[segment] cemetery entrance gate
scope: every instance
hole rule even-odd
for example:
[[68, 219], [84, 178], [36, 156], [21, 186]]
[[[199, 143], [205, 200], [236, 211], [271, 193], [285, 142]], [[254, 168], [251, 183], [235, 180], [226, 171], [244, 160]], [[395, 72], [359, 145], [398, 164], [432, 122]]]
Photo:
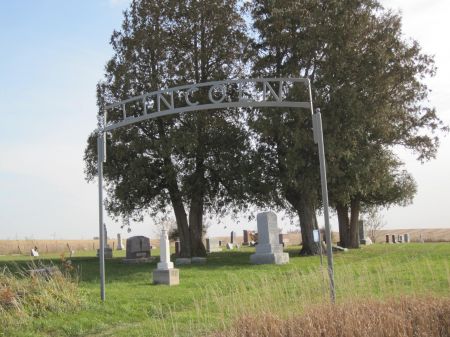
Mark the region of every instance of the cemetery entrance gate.
[[[320, 166], [321, 185], [324, 214], [329, 276], [330, 280], [330, 295], [333, 302], [335, 298], [332, 247], [329, 214], [326, 172], [321, 115], [318, 108], [314, 113], [313, 106], [310, 80], [305, 78], [260, 78], [256, 79], [225, 80], [180, 86], [147, 93], [105, 106], [103, 110], [103, 116], [99, 116], [97, 145], [98, 149], [98, 180], [99, 202], [99, 236], [100, 244], [99, 255], [101, 291], [101, 300], [105, 301], [105, 269], [104, 260], [105, 236], [103, 222], [103, 162], [106, 162], [106, 133], [121, 127], [142, 121], [175, 114], [181, 114], [193, 111], [243, 107], [257, 107], [300, 108], [309, 109], [312, 115], [314, 140], [318, 147]], [[308, 98], [304, 101], [297, 101], [286, 94], [299, 85], [306, 88]], [[207, 93], [206, 102], [200, 102], [195, 99], [197, 91]]]

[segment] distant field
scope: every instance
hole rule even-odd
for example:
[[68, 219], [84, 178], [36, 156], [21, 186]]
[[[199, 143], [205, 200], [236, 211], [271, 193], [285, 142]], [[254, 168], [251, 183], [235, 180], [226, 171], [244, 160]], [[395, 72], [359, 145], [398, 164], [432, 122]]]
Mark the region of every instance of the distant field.
[[[0, 240], [0, 255], [9, 255], [14, 254], [29, 255], [31, 248], [38, 247], [40, 254], [62, 253], [69, 254], [69, 248], [77, 254], [81, 254], [81, 252], [94, 251], [98, 248], [99, 243], [98, 240]], [[444, 229], [405, 229], [381, 230], [377, 233], [376, 240], [380, 243], [385, 242], [385, 234], [394, 235], [409, 233], [411, 241], [418, 242], [422, 239], [427, 242], [450, 242], [450, 228]], [[289, 233], [285, 235], [285, 239], [288, 239], [288, 245], [297, 245], [301, 244], [301, 240], [300, 233]], [[117, 247], [117, 240], [107, 240], [110, 247]], [[225, 242], [229, 242], [230, 236], [217, 237]], [[159, 247], [159, 240], [151, 240], [152, 246]], [[338, 233], [333, 232], [333, 241], [338, 242]], [[237, 235], [236, 240], [237, 243], [242, 243], [243, 237]], [[124, 245], [126, 240], [124, 239]]]
[[[99, 240], [0, 240], [0, 255], [10, 255], [12, 254], [29, 255], [32, 248], [37, 247], [40, 254], [64, 253], [69, 255], [69, 250], [75, 251], [75, 255], [76, 255], [82, 252], [93, 251], [97, 250], [99, 246]], [[117, 240], [108, 240], [109, 247], [117, 247]], [[151, 245], [159, 246], [159, 240], [151, 240]], [[123, 241], [125, 245], [125, 240], [123, 240]]]

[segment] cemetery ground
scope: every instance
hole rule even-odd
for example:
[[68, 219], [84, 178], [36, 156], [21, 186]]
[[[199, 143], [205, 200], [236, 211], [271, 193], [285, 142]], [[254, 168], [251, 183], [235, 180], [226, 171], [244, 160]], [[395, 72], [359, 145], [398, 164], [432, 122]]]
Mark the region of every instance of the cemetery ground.
[[[433, 310], [441, 310], [433, 321], [436, 326], [440, 319], [447, 322], [442, 335], [449, 336], [449, 316], [441, 313], [450, 311], [450, 243], [412, 243], [408, 244], [376, 244], [347, 252], [335, 254], [335, 270], [337, 306], [329, 306], [329, 291], [325, 266], [321, 268], [319, 257], [298, 257], [299, 246], [287, 247], [291, 263], [284, 265], [250, 265], [249, 257], [255, 249], [247, 247], [236, 250], [213, 253], [208, 256], [207, 264], [180, 266], [180, 285], [172, 287], [151, 284], [151, 271], [155, 269], [158, 258], [151, 264], [122, 264], [125, 251], [114, 251], [114, 258], [106, 261], [106, 303], [100, 303], [98, 262], [93, 251], [79, 252], [68, 265], [67, 256], [64, 262], [58, 254], [45, 254], [32, 262], [38, 265], [56, 265], [72, 275], [70, 279], [50, 280], [32, 279], [24, 274], [17, 276], [16, 271], [28, 269], [31, 257], [25, 256], [0, 256], [0, 336], [134, 336], [281, 336], [278, 325], [284, 319], [302, 319], [302, 314], [337, 320], [344, 313], [354, 314], [360, 304], [364, 308], [358, 312], [369, 320], [376, 320], [367, 311], [368, 306], [375, 308], [386, 302], [390, 319], [397, 319], [401, 329], [400, 311], [408, 309], [408, 314], [414, 311], [401, 301], [409, 300], [416, 309], [423, 309], [433, 316]], [[395, 327], [395, 321], [387, 322], [382, 320], [371, 325]], [[152, 255], [157, 256], [159, 251], [152, 250]], [[400, 302], [391, 301], [398, 297]]]

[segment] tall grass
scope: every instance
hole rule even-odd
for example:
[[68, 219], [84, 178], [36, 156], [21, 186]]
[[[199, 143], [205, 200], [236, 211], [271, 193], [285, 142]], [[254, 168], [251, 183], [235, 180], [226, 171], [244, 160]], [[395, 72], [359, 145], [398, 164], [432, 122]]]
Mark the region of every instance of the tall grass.
[[32, 318], [44, 316], [50, 312], [56, 313], [71, 312], [77, 311], [82, 308], [84, 303], [83, 298], [78, 287], [76, 277], [70, 275], [70, 265], [67, 261], [63, 259], [63, 273], [57, 267], [52, 273], [30, 274], [30, 269], [35, 269], [44, 268], [41, 265], [31, 264], [27, 267], [18, 267], [13, 271], [5, 267], [0, 272], [0, 315], [2, 323], [0, 327], [0, 335], [4, 335], [8, 329], [15, 328], [27, 323]]
[[[290, 326], [296, 322], [303, 322], [298, 313], [305, 313], [306, 320], [322, 312], [331, 316], [328, 276], [325, 268], [312, 268], [308, 270], [287, 270], [280, 274], [250, 275], [244, 278], [231, 275], [225, 278], [223, 282], [207, 287], [202, 297], [195, 300], [196, 314], [191, 325], [196, 327], [196, 333], [187, 333], [172, 327], [174, 336], [190, 336], [202, 332], [206, 335], [214, 325], [216, 330], [227, 332], [217, 336], [284, 336], [277, 334], [265, 334], [261, 332], [268, 328], [265, 324], [266, 319], [279, 321]], [[450, 275], [448, 263], [444, 260], [436, 263], [425, 256], [419, 259], [410, 259], [398, 264], [380, 259], [367, 263], [363, 262], [355, 264], [340, 265], [335, 275], [336, 289], [336, 300], [343, 315], [343, 319], [351, 320], [354, 311], [347, 309], [355, 307], [366, 313], [367, 317], [354, 318], [369, 321], [371, 304], [377, 311], [373, 315], [381, 315], [384, 309], [395, 313], [396, 308], [406, 308], [404, 312], [399, 312], [399, 324], [407, 323], [406, 321], [411, 318], [407, 313], [412, 313], [418, 317], [431, 317], [435, 314], [440, 315], [445, 312], [450, 314]], [[337, 334], [329, 333], [328, 336], [414, 336], [411, 334]], [[258, 334], [243, 334], [253, 323], [257, 324]], [[424, 312], [411, 311], [414, 305], [422, 305]], [[429, 299], [430, 295], [444, 295], [442, 301], [435, 298]], [[420, 334], [416, 336], [450, 336], [450, 330], [447, 335]], [[286, 336], [310, 336], [307, 334], [287, 334]], [[449, 319], [444, 321], [448, 330], [450, 328]], [[335, 322], [331, 329], [336, 329], [339, 325]], [[432, 311], [435, 303], [438, 311]], [[310, 307], [315, 307], [314, 311], [308, 311]], [[412, 330], [412, 320], [408, 325]], [[381, 304], [386, 300], [388, 304]], [[403, 296], [408, 296], [405, 301]]]
[[334, 306], [330, 305], [316, 305], [301, 314], [296, 314], [287, 319], [281, 319], [276, 315], [269, 313], [258, 316], [242, 316], [228, 329], [215, 335], [217, 337], [321, 337], [325, 336], [342, 337], [440, 337], [450, 337], [450, 299], [430, 297], [421, 298], [411, 297], [402, 297], [386, 301], [375, 300], [359, 301], [348, 301]]

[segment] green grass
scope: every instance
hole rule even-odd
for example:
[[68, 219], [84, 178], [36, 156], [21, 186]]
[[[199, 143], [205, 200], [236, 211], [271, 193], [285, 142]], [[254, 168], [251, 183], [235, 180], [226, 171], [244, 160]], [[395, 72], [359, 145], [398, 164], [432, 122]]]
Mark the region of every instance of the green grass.
[[[270, 311], [282, 316], [301, 311], [310, 304], [327, 302], [329, 297], [326, 267], [321, 268], [319, 257], [298, 257], [299, 247], [289, 247], [291, 258], [289, 265], [250, 265], [248, 256], [255, 250], [246, 247], [238, 251], [215, 253], [211, 254], [206, 265], [180, 266], [180, 285], [175, 287], [151, 285], [151, 273], [157, 264], [126, 265], [121, 262], [124, 252], [114, 252], [115, 258], [106, 262], [106, 303], [101, 303], [99, 299], [99, 281], [98, 262], [93, 252], [84, 252], [71, 259], [78, 272], [79, 284], [85, 305], [81, 311], [74, 308], [73, 312], [50, 312], [26, 321], [20, 327], [4, 330], [3, 335], [8, 337], [21, 336], [194, 336], [208, 335], [211, 331], [224, 329], [238, 317], [244, 315], [261, 313]], [[450, 296], [450, 244], [446, 243], [391, 245], [379, 244], [348, 252], [335, 255], [335, 272], [337, 301], [346, 299], [387, 298], [408, 294], [416, 295], [429, 294], [440, 296]], [[29, 263], [30, 257], [14, 256], [0, 256], [0, 269], [6, 266], [13, 270]], [[59, 264], [59, 255], [43, 255], [41, 262]]]

